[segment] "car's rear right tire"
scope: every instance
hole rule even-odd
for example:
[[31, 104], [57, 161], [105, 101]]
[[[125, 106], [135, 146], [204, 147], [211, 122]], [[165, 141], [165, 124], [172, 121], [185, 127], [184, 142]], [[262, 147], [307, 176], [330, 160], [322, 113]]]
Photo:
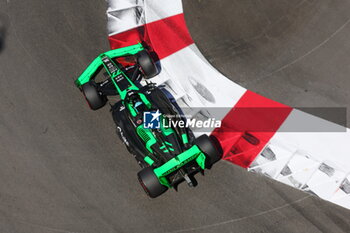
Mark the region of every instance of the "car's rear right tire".
[[211, 168], [214, 163], [218, 162], [221, 158], [221, 156], [217, 149], [211, 140], [208, 135], [204, 134], [196, 138], [194, 142], [198, 147], [206, 156], [205, 164], [206, 168]]
[[169, 189], [161, 184], [160, 183], [158, 178], [155, 174], [152, 167], [145, 167], [147, 168], [143, 168], [139, 173], [138, 171], [138, 179], [141, 185], [148, 196], [152, 198], [155, 198], [159, 196]]
[[103, 95], [99, 93], [96, 87], [92, 82], [89, 82], [82, 85], [82, 90], [86, 100], [89, 106], [92, 110], [96, 110], [101, 108], [106, 104], [107, 100], [106, 96]]

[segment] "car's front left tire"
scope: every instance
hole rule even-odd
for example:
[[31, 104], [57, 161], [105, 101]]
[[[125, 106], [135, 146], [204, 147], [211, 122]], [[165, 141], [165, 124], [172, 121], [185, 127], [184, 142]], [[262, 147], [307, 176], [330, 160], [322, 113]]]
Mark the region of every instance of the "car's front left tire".
[[82, 91], [87, 102], [89, 106], [92, 110], [96, 110], [101, 108], [105, 105], [107, 101], [107, 97], [99, 93], [96, 87], [92, 82], [89, 82], [82, 85]]

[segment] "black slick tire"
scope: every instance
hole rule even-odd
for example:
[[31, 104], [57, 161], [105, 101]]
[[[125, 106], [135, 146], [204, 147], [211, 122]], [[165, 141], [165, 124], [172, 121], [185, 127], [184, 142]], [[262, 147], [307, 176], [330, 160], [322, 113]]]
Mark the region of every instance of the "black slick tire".
[[213, 143], [208, 136], [209, 135], [204, 134], [197, 138], [196, 138], [194, 142], [202, 152], [206, 155], [206, 159], [205, 162], [206, 168], [211, 168], [214, 163], [218, 162], [221, 158], [220, 154], [216, 148]]
[[97, 90], [96, 86], [91, 82], [89, 82], [82, 85], [82, 90], [86, 100], [89, 106], [92, 110], [96, 110], [101, 108], [106, 104], [107, 100], [106, 96], [101, 95]]
[[138, 179], [141, 185], [148, 196], [152, 198], [155, 198], [159, 196], [165, 192], [168, 188], [160, 183], [157, 177], [154, 172], [152, 167], [145, 167], [147, 168], [143, 168], [139, 173], [138, 171]]
[[141, 68], [143, 73], [144, 74], [146, 79], [152, 78], [158, 74], [158, 69], [153, 60], [149, 54], [146, 50], [141, 50], [137, 55], [137, 61]]

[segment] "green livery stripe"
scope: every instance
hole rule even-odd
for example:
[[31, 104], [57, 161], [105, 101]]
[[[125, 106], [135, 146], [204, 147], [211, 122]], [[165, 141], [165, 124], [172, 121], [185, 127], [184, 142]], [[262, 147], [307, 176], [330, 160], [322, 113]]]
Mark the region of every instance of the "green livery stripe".
[[[173, 151], [171, 152], [175, 151], [172, 147], [172, 143], [165, 141], [166, 142], [161, 144], [163, 145], [159, 148], [162, 150], [164, 151], [162, 152], [168, 153], [169, 151]], [[168, 145], [165, 145], [166, 144]]]
[[170, 146], [172, 146], [172, 143], [165, 141], [165, 145], [166, 144]]
[[146, 148], [152, 153], [153, 153], [153, 151], [151, 147], [152, 146], [157, 142], [156, 138], [155, 138], [150, 129], [147, 129], [143, 128], [143, 125], [141, 125], [137, 127], [137, 133], [144, 142], [146, 144]]
[[148, 156], [147, 155], [144, 159], [146, 163], [147, 162], [150, 166], [151, 165], [155, 162]]
[[185, 134], [182, 134], [182, 139], [184, 144], [187, 144], [188, 142], [188, 138], [187, 134], [183, 133]]

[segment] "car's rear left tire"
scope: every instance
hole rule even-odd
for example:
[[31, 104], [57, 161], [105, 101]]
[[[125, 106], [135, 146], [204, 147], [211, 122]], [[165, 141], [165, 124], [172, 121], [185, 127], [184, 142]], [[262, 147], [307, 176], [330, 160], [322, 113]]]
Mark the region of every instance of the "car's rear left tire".
[[147, 79], [151, 78], [157, 75], [158, 73], [158, 69], [153, 60], [149, 54], [146, 50], [141, 50], [137, 55], [137, 61], [141, 68], [143, 73]]
[[147, 168], [143, 168], [139, 173], [138, 171], [138, 179], [141, 185], [148, 196], [152, 198], [155, 198], [159, 196], [169, 189], [161, 184], [160, 183], [158, 178], [155, 174], [152, 167], [145, 167]]
[[211, 168], [214, 163], [218, 162], [221, 158], [221, 156], [219, 152], [211, 140], [208, 135], [204, 134], [197, 138], [196, 138], [194, 142], [198, 147], [206, 156], [205, 164], [206, 168]]
[[107, 101], [107, 97], [99, 93], [96, 87], [92, 82], [89, 82], [82, 85], [82, 90], [85, 98], [89, 106], [92, 110], [96, 110], [101, 108], [105, 105]]

